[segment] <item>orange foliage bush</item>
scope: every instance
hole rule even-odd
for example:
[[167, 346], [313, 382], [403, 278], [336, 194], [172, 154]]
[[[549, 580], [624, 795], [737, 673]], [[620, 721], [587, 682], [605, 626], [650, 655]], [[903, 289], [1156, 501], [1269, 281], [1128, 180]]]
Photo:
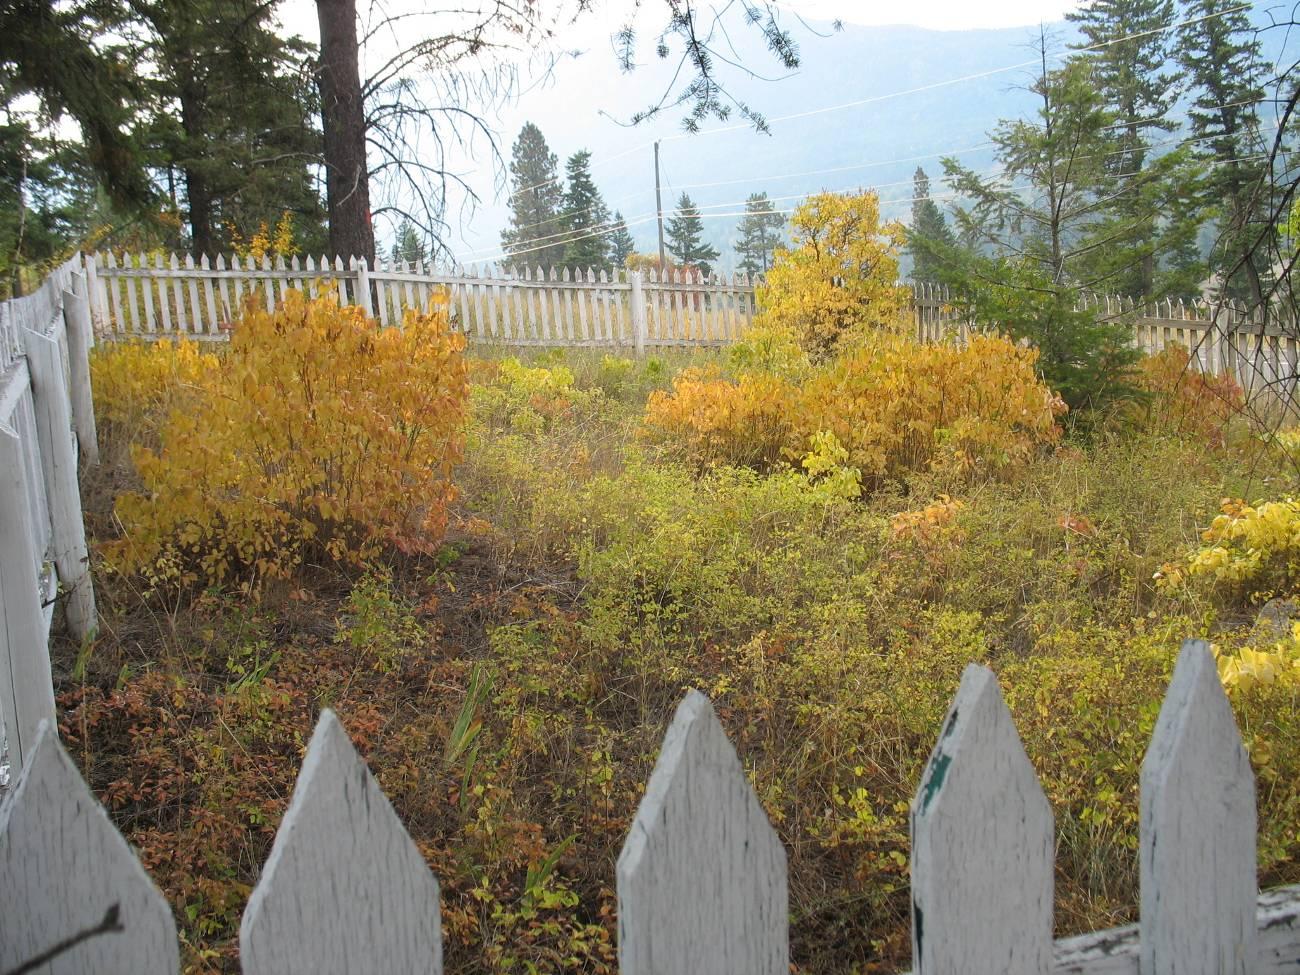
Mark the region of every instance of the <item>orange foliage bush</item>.
[[736, 383], [722, 378], [716, 367], [706, 369], [690, 368], [675, 377], [672, 392], [654, 391], [648, 399], [644, 430], [648, 439], [677, 446], [693, 462], [701, 466], [720, 464], [767, 469], [778, 462], [795, 437], [791, 406], [799, 391], [779, 378], [762, 374], [745, 375]]
[[461, 454], [467, 386], [462, 336], [450, 333], [444, 314], [408, 314], [403, 328], [382, 328], [355, 307], [340, 307], [331, 296], [312, 300], [292, 291], [272, 314], [250, 305], [215, 367], [198, 375], [189, 409], [173, 411], [161, 429], [161, 451], [138, 447], [132, 453], [144, 490], [121, 495], [115, 508], [124, 536], [105, 547], [111, 567], [124, 573], [140, 573], [153, 585], [220, 584], [245, 573], [251, 583], [266, 577], [286, 577], [308, 557], [363, 565], [388, 544], [407, 551], [432, 551], [440, 543], [453, 490], [450, 470]]
[[1066, 407], [1035, 375], [1036, 352], [995, 336], [973, 336], [964, 348], [946, 344], [921, 344], [904, 337], [881, 333], [867, 344], [844, 355], [813, 376], [803, 389], [798, 426], [805, 439], [820, 431], [831, 431], [849, 452], [849, 463], [859, 468], [866, 482], [930, 468], [938, 459], [956, 462], [964, 469], [981, 466], [993, 471], [1027, 459], [1038, 446], [1055, 442], [1061, 433], [1056, 420]]
[[1239, 384], [1227, 373], [1206, 374], [1196, 368], [1186, 347], [1173, 342], [1157, 354], [1145, 357], [1138, 363], [1138, 382], [1140, 387], [1151, 395], [1149, 420], [1183, 434], [1195, 434], [1214, 444], [1222, 444], [1226, 426], [1231, 419], [1240, 414], [1245, 404], [1244, 394]]
[[749, 373], [732, 383], [714, 370], [689, 369], [676, 378], [672, 392], [657, 392], [650, 397], [644, 422], [647, 437], [675, 445], [689, 460], [701, 466], [726, 464], [764, 469], [805, 455], [817, 434], [828, 431], [848, 452], [847, 464], [860, 470], [865, 485], [907, 472], [927, 470], [940, 461], [967, 470], [978, 466], [994, 471], [1027, 459], [1038, 446], [1055, 442], [1061, 433], [1056, 420], [1066, 407], [1034, 374], [1035, 352], [999, 337], [974, 336], [965, 348], [941, 344], [920, 344], [906, 337], [882, 332], [818, 369], [800, 387], [767, 373]]

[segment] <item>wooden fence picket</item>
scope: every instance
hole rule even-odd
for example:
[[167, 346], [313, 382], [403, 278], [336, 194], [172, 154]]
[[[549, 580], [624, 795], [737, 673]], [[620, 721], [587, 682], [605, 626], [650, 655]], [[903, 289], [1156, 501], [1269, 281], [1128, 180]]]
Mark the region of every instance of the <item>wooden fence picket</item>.
[[1054, 840], [1052, 811], [1029, 762], [991, 670], [972, 663], [965, 670], [911, 807], [914, 971], [928, 975], [1046, 975], [1052, 961], [1053, 860]]
[[706, 696], [692, 690], [678, 707], [617, 864], [620, 975], [787, 975], [789, 969], [787, 869], [785, 852]]
[[59, 741], [51, 723], [43, 722], [13, 790], [0, 805], [0, 971], [11, 971], [80, 934], [89, 935], [35, 970], [47, 975], [93, 972], [114, 975], [174, 975], [179, 969], [178, 941], [170, 907], [88, 788]]
[[1255, 971], [1256, 901], [1256, 813], [1254, 777], [1208, 643], [1191, 639], [1183, 645], [1141, 769], [1139, 858], [1142, 975], [1243, 975]]
[[373, 972], [442, 975], [439, 885], [332, 710], [323, 711], [310, 741], [294, 791], [260, 879], [245, 908], [240, 931], [240, 953], [244, 975], [291, 975], [324, 972]]

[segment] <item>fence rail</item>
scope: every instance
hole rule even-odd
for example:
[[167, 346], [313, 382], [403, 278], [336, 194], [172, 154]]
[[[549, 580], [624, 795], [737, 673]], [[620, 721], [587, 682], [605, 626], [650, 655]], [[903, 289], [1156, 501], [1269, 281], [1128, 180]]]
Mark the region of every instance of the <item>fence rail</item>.
[[[1140, 924], [1053, 942], [1054, 823], [1051, 808], [1031, 767], [993, 674], [979, 664], [967, 666], [911, 803], [912, 961], [916, 972], [1024, 975], [1117, 973], [1233, 975], [1295, 971], [1300, 964], [1300, 887], [1257, 892], [1254, 778], [1207, 643], [1189, 640], [1182, 649], [1140, 773]], [[621, 975], [789, 975], [787, 855], [708, 699], [691, 690], [676, 710], [617, 863], [612, 864], [618, 903], [618, 954]], [[340, 972], [442, 973], [439, 884], [332, 711], [321, 714], [273, 845], [243, 914], [239, 935], [241, 969], [250, 975]], [[44, 972], [176, 973], [179, 955], [172, 909], [90, 792], [47, 722], [0, 814], [0, 973], [55, 951]], [[77, 934], [108, 929], [68, 945]]]

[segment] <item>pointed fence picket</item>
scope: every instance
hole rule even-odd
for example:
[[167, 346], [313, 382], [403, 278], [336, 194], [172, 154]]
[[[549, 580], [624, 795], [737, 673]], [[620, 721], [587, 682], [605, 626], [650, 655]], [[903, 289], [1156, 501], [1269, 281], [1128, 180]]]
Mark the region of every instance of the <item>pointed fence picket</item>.
[[963, 972], [975, 975], [1045, 975], [1051, 968], [1053, 888], [1053, 814], [1022, 746], [994, 676], [988, 669], [971, 663], [966, 669], [911, 808], [912, 863], [913, 957], [917, 972]]
[[80, 776], [49, 722], [44, 722], [14, 787], [0, 807], [0, 972], [8, 972], [66, 945], [36, 971], [53, 974], [90, 972], [175, 975], [179, 967], [179, 952], [172, 910]]
[[[1179, 973], [1294, 972], [1300, 957], [1300, 886], [1258, 894], [1255, 883], [1253, 778], [1207, 644], [1188, 640], [1180, 653], [1141, 773], [1141, 923], [1052, 942], [1053, 818], [991, 671], [975, 664], [966, 668], [912, 804], [913, 963], [918, 974], [1017, 973], [1096, 975]], [[623, 975], [783, 975], [790, 970], [786, 854], [707, 698], [692, 690], [677, 709], [616, 866], [619, 962]], [[240, 962], [248, 975], [305, 972], [442, 972], [439, 885], [335, 716], [325, 710], [309, 743], [299, 779], [240, 927]], [[0, 804], [0, 973], [43, 959], [39, 972], [176, 973], [178, 959], [171, 911], [84, 784], [47, 722], [29, 750], [15, 786]]]
[[657, 763], [615, 868], [619, 909], [619, 958], [621, 975], [665, 975], [681, 971], [707, 975], [785, 975], [789, 970], [787, 870], [785, 852], [707, 698], [692, 690], [681, 703], [665, 737]]

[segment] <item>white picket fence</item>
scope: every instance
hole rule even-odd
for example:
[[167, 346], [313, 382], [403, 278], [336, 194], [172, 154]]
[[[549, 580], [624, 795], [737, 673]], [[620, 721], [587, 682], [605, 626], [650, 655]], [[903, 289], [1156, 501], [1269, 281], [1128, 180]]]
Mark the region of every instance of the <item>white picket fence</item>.
[[0, 793], [8, 777], [8, 760], [19, 766], [34, 743], [39, 722], [55, 715], [47, 642], [57, 598], [63, 602], [69, 630], [75, 639], [84, 639], [95, 629], [95, 608], [79, 491], [78, 459], [94, 464], [98, 458], [87, 354], [93, 339], [87, 282], [78, 256], [55, 270], [34, 294], [0, 303]]
[[[222, 339], [250, 295], [271, 310], [289, 287], [315, 294], [322, 282], [336, 288], [342, 301], [359, 305], [385, 325], [400, 323], [406, 309], [428, 310], [432, 301], [443, 300], [455, 325], [476, 342], [520, 346], [611, 347], [643, 352], [646, 348], [722, 345], [737, 339], [755, 315], [755, 281], [744, 275], [704, 277], [694, 272], [655, 273], [487, 266], [444, 271], [419, 263], [388, 262], [372, 270], [363, 261], [321, 258], [208, 258], [101, 253], [86, 261], [95, 320], [105, 334], [151, 338], [181, 334], [200, 339]], [[1265, 390], [1292, 396], [1300, 363], [1297, 329], [1261, 324], [1239, 308], [1202, 301], [1141, 303], [1111, 295], [1089, 294], [1081, 303], [1104, 317], [1128, 322], [1139, 349], [1153, 354], [1174, 341], [1190, 349], [1202, 371], [1229, 372], [1250, 396]], [[912, 311], [919, 340], [938, 341], [968, 332], [943, 287], [919, 283], [913, 287]]]
[[476, 341], [522, 346], [597, 346], [634, 348], [721, 344], [735, 340], [753, 318], [753, 283], [744, 275], [705, 278], [698, 273], [676, 272], [664, 275], [619, 271], [487, 266], [445, 272], [419, 262], [385, 264], [372, 270], [360, 259], [260, 259], [218, 256], [216, 260], [139, 255], [117, 255], [95, 254], [97, 316], [114, 334], [147, 337], [180, 334], [201, 338], [222, 338], [250, 296], [270, 310], [289, 287], [315, 294], [321, 281], [337, 288], [342, 302], [359, 305], [385, 325], [400, 323], [405, 309], [428, 310], [433, 301], [443, 301], [456, 326]]
[[[1099, 319], [1123, 322], [1132, 329], [1134, 345], [1145, 354], [1154, 354], [1175, 343], [1189, 350], [1200, 372], [1232, 375], [1249, 399], [1268, 392], [1291, 405], [1300, 384], [1300, 328], [1272, 321], [1266, 323], [1241, 305], [1200, 300], [1191, 303], [1169, 299], [1145, 304], [1127, 297], [1090, 293], [1083, 296], [1079, 309], [1094, 309]], [[940, 286], [921, 284], [914, 286], [914, 309], [920, 341], [941, 341], [957, 332], [963, 335], [970, 330], [955, 313], [947, 291]]]
[[[1259, 895], [1256, 879], [1255, 781], [1207, 643], [1189, 640], [1180, 654], [1140, 775], [1140, 924], [1053, 941], [1054, 828], [1052, 811], [1026, 755], [992, 672], [972, 663], [964, 673], [911, 805], [912, 958], [915, 972], [973, 975], [1046, 975], [1050, 973], [1205, 975], [1294, 972], [1300, 969], [1300, 885]], [[621, 975], [789, 975], [787, 856], [707, 698], [691, 690], [677, 709], [614, 871], [618, 903], [618, 953]], [[443, 972], [439, 885], [334, 714], [326, 710], [311, 738], [290, 803], [242, 919], [238, 943], [246, 975]], [[0, 812], [0, 972], [173, 974], [180, 961], [172, 910], [84, 782], [47, 723]]]

